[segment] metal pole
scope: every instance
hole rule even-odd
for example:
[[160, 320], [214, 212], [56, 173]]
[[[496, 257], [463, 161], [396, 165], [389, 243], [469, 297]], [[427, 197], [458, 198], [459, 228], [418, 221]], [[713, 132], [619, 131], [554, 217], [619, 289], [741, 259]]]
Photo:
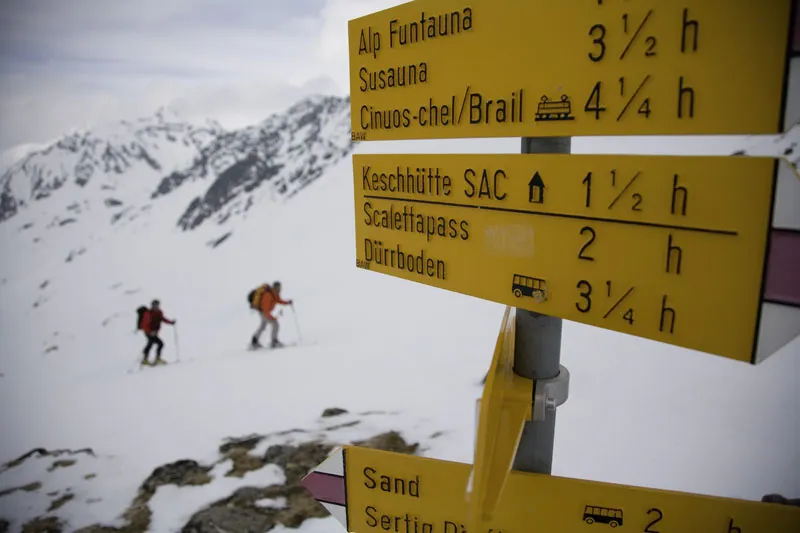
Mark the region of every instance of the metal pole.
[[[535, 380], [534, 397], [536, 396], [536, 381], [553, 379], [559, 376], [562, 323], [561, 319], [518, 308], [516, 308], [514, 370], [517, 375]], [[512, 468], [521, 471], [546, 474], [551, 474], [556, 413], [554, 404], [544, 409], [544, 420], [533, 420], [525, 423]], [[555, 137], [553, 138], [522, 138], [522, 153], [550, 153], [569, 154], [571, 150], [571, 137]], [[558, 176], [545, 176], [545, 179], [559, 179]]]

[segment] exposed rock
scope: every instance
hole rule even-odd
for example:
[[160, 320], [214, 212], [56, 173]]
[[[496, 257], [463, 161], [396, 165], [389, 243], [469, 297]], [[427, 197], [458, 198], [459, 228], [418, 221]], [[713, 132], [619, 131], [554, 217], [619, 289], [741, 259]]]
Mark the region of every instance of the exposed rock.
[[86, 474], [84, 477], [84, 479], [89, 480], [94, 478], [98, 475], [94, 473], [89, 473], [91, 474]]
[[217, 533], [224, 532], [259, 533], [268, 531], [274, 527], [275, 519], [255, 508], [219, 506], [212, 506], [194, 515], [185, 526], [181, 529], [181, 533]]
[[211, 467], [202, 466], [194, 460], [186, 459], [182, 459], [159, 467], [155, 469], [140, 487], [140, 494], [147, 494], [147, 501], [153, 495], [159, 486], [173, 484], [178, 486], [193, 485], [203, 485], [211, 482], [211, 477], [207, 474]]
[[407, 444], [397, 431], [391, 431], [384, 433], [363, 441], [353, 442], [354, 445], [393, 452], [409, 454], [415, 454], [419, 447], [419, 443]]
[[218, 448], [220, 452], [224, 457], [222, 460], [229, 459], [234, 463], [232, 469], [224, 475], [230, 477], [242, 477], [248, 472], [258, 470], [266, 464], [263, 458], [248, 453], [263, 440], [264, 436], [255, 435], [236, 439], [230, 439]]
[[282, 444], [270, 446], [264, 457], [266, 463], [273, 463], [283, 468], [286, 479], [286, 486], [298, 485], [301, 480], [306, 474], [325, 460], [333, 448], [333, 444], [325, 444], [321, 442], [309, 442], [294, 446]]
[[94, 457], [94, 451], [90, 448], [85, 448], [76, 450], [64, 449], [59, 449], [50, 451], [43, 448], [35, 448], [28, 452], [0, 467], [0, 472], [13, 468], [19, 465], [28, 458], [34, 456], [48, 456], [57, 457], [66, 454], [71, 455], [86, 454]]
[[761, 500], [762, 502], [783, 504], [786, 505], [791, 505], [800, 507], [800, 498], [788, 499], [783, 496], [779, 494], [768, 494], [763, 496]]
[[[319, 441], [306, 442], [297, 445], [273, 444], [262, 454], [252, 453], [268, 436], [262, 435], [248, 435], [243, 437], [228, 439], [219, 446], [220, 459], [209, 467], [190, 459], [183, 459], [155, 468], [141, 485], [132, 503], [122, 515], [125, 525], [113, 526], [97, 524], [83, 528], [73, 533], [145, 533], [151, 527], [152, 513], [148, 503], [159, 486], [171, 484], [179, 486], [207, 484], [212, 481], [209, 473], [216, 463], [231, 460], [234, 467], [225, 475], [242, 477], [245, 473], [263, 468], [269, 463], [283, 468], [285, 483], [266, 486], [246, 486], [196, 512], [181, 529], [181, 533], [218, 533], [225, 532], [262, 533], [281, 525], [287, 528], [297, 528], [308, 518], [323, 518], [329, 516], [328, 510], [314, 500], [301, 483], [303, 477], [326, 459], [337, 444]], [[367, 447], [402, 453], [415, 453], [419, 445], [405, 442], [398, 432], [391, 431], [354, 444]], [[32, 521], [24, 526], [23, 533], [59, 533], [68, 526], [53, 516], [45, 516]], [[95, 455], [89, 448], [80, 451], [62, 450], [51, 452], [37, 448], [12, 462], [16, 465], [32, 455], [59, 455], [65, 453], [73, 454], [83, 452]], [[48, 513], [55, 511], [74, 499], [74, 494], [69, 490], [51, 502]], [[48, 470], [67, 467], [76, 463], [71, 459], [61, 459], [53, 462]], [[42, 487], [39, 482], [10, 490], [37, 490]], [[8, 533], [11, 524], [0, 520], [0, 533]], [[282, 500], [281, 505], [263, 505], [263, 500]], [[279, 434], [302, 433], [306, 430], [288, 430]], [[88, 474], [83, 478], [92, 479], [96, 474]], [[52, 499], [59, 493], [50, 493]]]
[[76, 462], [76, 460], [68, 459], [64, 459], [62, 460], [58, 460], [53, 463], [48, 469], [48, 471], [52, 471], [58, 468], [73, 466]]
[[[334, 446], [317, 442], [310, 442], [295, 446], [282, 444], [270, 446], [260, 461], [262, 467], [268, 463], [273, 463], [283, 468], [286, 480], [285, 485], [273, 485], [266, 487], [243, 487], [229, 497], [214, 503], [194, 515], [184, 527], [180, 533], [219, 533], [219, 531], [242, 532], [261, 532], [270, 530], [277, 524], [295, 528], [308, 518], [321, 518], [327, 516], [328, 512], [314, 500], [300, 483], [303, 477], [326, 458]], [[261, 441], [255, 437], [239, 440], [240, 445], [238, 449], [233, 441], [224, 444], [225, 452], [229, 457], [233, 454], [244, 452], [249, 458], [260, 459], [246, 453]], [[284, 497], [287, 501], [287, 505], [284, 509], [257, 507], [256, 502], [262, 499]]]
[[[262, 460], [264, 464], [275, 464], [283, 468], [286, 481], [283, 485], [273, 485], [266, 487], [245, 487], [238, 490], [229, 497], [214, 503], [192, 516], [180, 533], [260, 532], [267, 531], [280, 524], [288, 528], [297, 528], [308, 518], [323, 518], [329, 516], [329, 512], [313, 498], [300, 483], [303, 477], [327, 458], [337, 444], [314, 441], [298, 445], [276, 444], [269, 447]], [[403, 453], [415, 453], [419, 444], [407, 444], [397, 432], [389, 432], [355, 444], [369, 447]], [[241, 439], [231, 440], [220, 447], [220, 451], [229, 457], [233, 454], [250, 451], [262, 440], [255, 435]], [[282, 508], [257, 506], [258, 500], [284, 498], [287, 504]]]
[[344, 409], [336, 407], [332, 407], [324, 410], [321, 416], [324, 417], [330, 417], [337, 416], [342, 414], [346, 414], [349, 412]]
[[26, 485], [14, 487], [9, 489], [5, 489], [0, 492], [0, 497], [6, 496], [19, 490], [28, 492], [32, 492], [40, 489], [43, 485], [39, 482], [33, 482]]
[[9, 533], [10, 527], [10, 523], [4, 519], [0, 518], [0, 533]]
[[246, 451], [250, 451], [261, 442], [262, 442], [265, 436], [259, 435], [249, 435], [245, 437], [227, 439], [219, 448], [219, 452], [224, 455], [227, 455], [231, 450], [238, 449], [242, 449]]
[[48, 509], [48, 513], [58, 509], [68, 502], [74, 498], [74, 494], [68, 493], [51, 502], [52, 503]]
[[22, 526], [22, 533], [62, 533], [62, 524], [57, 517], [41, 517], [32, 520]]
[[353, 421], [344, 423], [327, 427], [324, 429], [327, 431], [333, 431], [344, 428], [348, 427], [352, 427], [361, 423], [361, 421], [359, 420], [355, 420]]

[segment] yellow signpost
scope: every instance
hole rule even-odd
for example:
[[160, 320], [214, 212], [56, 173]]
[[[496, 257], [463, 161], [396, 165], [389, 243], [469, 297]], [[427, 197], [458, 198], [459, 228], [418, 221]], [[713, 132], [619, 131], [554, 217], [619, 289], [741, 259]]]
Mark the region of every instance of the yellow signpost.
[[354, 174], [357, 266], [369, 270], [537, 312], [752, 363], [759, 320], [766, 249], [771, 219], [776, 161], [770, 158], [747, 157], [576, 155], [468, 155], [354, 155]]
[[515, 471], [511, 472], [493, 518], [477, 527], [468, 527], [468, 504], [464, 497], [471, 469], [471, 465], [353, 446], [344, 446], [336, 451], [302, 481], [312, 496], [325, 505], [350, 533], [390, 532], [395, 533], [513, 533], [536, 532], [585, 533], [619, 527], [621, 531], [653, 533], [795, 533], [800, 530], [800, 508], [791, 506], [629, 486]]
[[468, 524], [476, 524], [486, 520], [492, 516], [510, 472], [524, 424], [532, 416], [533, 382], [517, 375], [513, 372], [515, 340], [515, 309], [506, 307], [492, 362], [486, 381], [481, 401], [477, 434], [474, 467], [470, 480], [469, 495], [470, 510]]
[[350, 69], [352, 138], [358, 141], [431, 138], [684, 134], [773, 134], [783, 131], [791, 0], [657, 0], [627, 2], [619, 0], [527, 1], [493, 0], [417, 0], [351, 20], [348, 24]]
[[[510, 155], [353, 155], [357, 267], [540, 313], [523, 315], [516, 348], [516, 312], [507, 307], [480, 406], [474, 466], [349, 446], [342, 447], [303, 480], [306, 487], [351, 533], [521, 533], [526, 530], [583, 533], [606, 527], [649, 533], [785, 533], [800, 531], [800, 508], [572, 479], [512, 470], [512, 466], [549, 473], [549, 464], [516, 454], [521, 437], [537, 455], [551, 454], [553, 418], [547, 410], [564, 401], [569, 374], [558, 362], [560, 322], [536, 322], [553, 316], [754, 364], [770, 354], [757, 353], [777, 174], [777, 159], [752, 157], [538, 154]], [[601, 135], [775, 134], [784, 131], [792, 0], [576, 0], [565, 2], [538, 0], [417, 0], [348, 21], [352, 136], [355, 141], [483, 137], [544, 138]], [[541, 140], [530, 151], [570, 150]]]

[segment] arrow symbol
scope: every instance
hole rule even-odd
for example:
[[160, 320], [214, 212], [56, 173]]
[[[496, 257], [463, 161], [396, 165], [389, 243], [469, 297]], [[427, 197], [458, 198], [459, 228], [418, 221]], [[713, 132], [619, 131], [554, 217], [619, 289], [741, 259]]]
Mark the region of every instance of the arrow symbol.
[[301, 485], [310, 493], [312, 497], [324, 507], [348, 530], [347, 510], [346, 485], [344, 462], [344, 451], [341, 447], [331, 453], [325, 460], [301, 480]]
[[545, 186], [542, 178], [538, 171], [536, 171], [529, 181], [528, 185], [529, 189], [529, 203], [537, 203], [542, 204], [544, 201], [544, 190]]

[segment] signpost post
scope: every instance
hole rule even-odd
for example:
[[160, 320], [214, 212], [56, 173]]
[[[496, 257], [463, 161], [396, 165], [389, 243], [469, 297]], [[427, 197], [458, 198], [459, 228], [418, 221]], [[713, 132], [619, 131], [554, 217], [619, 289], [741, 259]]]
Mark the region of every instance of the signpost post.
[[571, 155], [571, 136], [628, 135], [781, 134], [787, 115], [790, 59], [797, 54], [797, 1], [651, 0], [633, 2], [590, 0], [578, 2], [475, 0], [417, 0], [349, 21], [352, 139], [357, 141], [453, 138], [523, 137], [520, 155], [353, 155], [357, 267], [505, 304], [506, 311], [481, 401], [474, 466], [345, 446], [304, 478], [305, 487], [353, 533], [379, 529], [401, 533], [497, 533], [527, 530], [583, 532], [591, 523], [648, 532], [792, 532], [800, 530], [800, 508], [551, 477], [555, 411], [568, 395], [569, 373], [560, 363], [561, 322], [566, 319], [753, 364], [758, 364], [800, 333], [800, 327], [790, 322], [800, 304], [798, 233], [773, 230], [778, 160], [764, 157]]

